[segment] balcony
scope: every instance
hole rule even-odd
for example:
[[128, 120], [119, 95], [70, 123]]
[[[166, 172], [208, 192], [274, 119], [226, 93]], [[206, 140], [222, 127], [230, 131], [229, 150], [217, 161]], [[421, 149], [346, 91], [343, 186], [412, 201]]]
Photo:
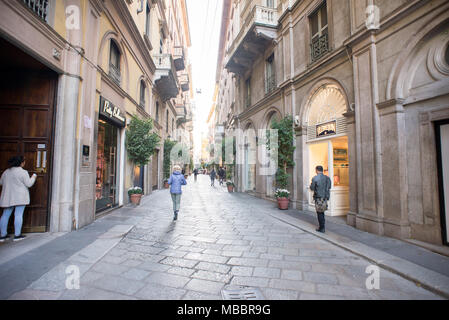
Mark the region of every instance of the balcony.
[[179, 83], [180, 81], [181, 88], [183, 92], [188, 91], [189, 91], [190, 87], [189, 81], [189, 77], [188, 73], [183, 73], [179, 75]]
[[112, 64], [110, 64], [109, 67], [109, 75], [113, 80], [116, 84], [120, 86], [121, 82], [121, 73], [119, 69]]
[[325, 34], [320, 37], [316, 37], [316, 38], [312, 40], [311, 47], [312, 62], [316, 61], [329, 52], [329, 49], [328, 34]]
[[185, 59], [184, 48], [181, 46], [175, 46], [174, 49], [174, 55], [173, 55], [176, 71], [181, 71], [185, 69]]
[[24, 4], [29, 8], [37, 15], [42, 19], [47, 22], [47, 17], [49, 6], [49, 1], [47, 0], [23, 0]]
[[268, 94], [275, 90], [276, 88], [276, 79], [275, 75], [271, 75], [266, 78], [265, 85], [266, 94]]
[[277, 9], [260, 6], [256, 5], [248, 15], [242, 26], [241, 30], [231, 44], [227, 52], [228, 56], [225, 66], [231, 73], [242, 74], [251, 67], [256, 58], [261, 55], [277, 36], [278, 20], [278, 14]]
[[171, 54], [154, 54], [153, 59], [155, 63], [156, 69], [154, 80], [156, 88], [161, 98], [164, 102], [172, 98], [176, 98], [179, 91], [178, 86], [179, 88], [178, 80], [174, 63], [173, 59]]

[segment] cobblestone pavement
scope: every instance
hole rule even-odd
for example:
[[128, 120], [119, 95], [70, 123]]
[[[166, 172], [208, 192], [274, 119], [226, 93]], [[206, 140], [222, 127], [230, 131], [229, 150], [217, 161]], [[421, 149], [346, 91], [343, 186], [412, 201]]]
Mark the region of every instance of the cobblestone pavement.
[[[440, 297], [390, 272], [380, 269], [380, 290], [367, 290], [365, 282], [368, 276], [365, 272], [369, 262], [310, 234], [272, 218], [267, 214], [278, 208], [272, 203], [243, 194], [229, 194], [224, 187], [211, 187], [207, 176], [200, 176], [196, 184], [189, 178], [189, 184], [184, 190], [178, 222], [174, 222], [168, 190], [158, 191], [145, 198], [142, 204], [134, 210], [138, 215], [136, 226], [111, 250], [100, 260], [87, 270], [82, 270], [80, 290], [54, 291], [52, 298], [63, 299], [221, 299], [221, 290], [225, 288], [258, 287], [266, 300], [325, 299], [439, 299]], [[34, 284], [24, 292], [32, 295], [34, 290], [45, 292], [50, 289]]]

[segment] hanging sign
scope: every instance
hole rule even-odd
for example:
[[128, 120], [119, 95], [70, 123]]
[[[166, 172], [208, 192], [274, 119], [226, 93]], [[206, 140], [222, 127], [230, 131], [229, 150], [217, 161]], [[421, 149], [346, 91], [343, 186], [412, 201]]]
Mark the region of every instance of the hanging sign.
[[105, 118], [114, 124], [120, 127], [125, 127], [126, 120], [125, 116], [121, 110], [121, 109], [114, 105], [109, 101], [106, 99], [102, 97], [100, 97], [100, 108], [99, 112], [101, 117]]
[[331, 135], [336, 135], [336, 121], [331, 121], [333, 122], [330, 122], [322, 124], [316, 126], [317, 138], [319, 138]]

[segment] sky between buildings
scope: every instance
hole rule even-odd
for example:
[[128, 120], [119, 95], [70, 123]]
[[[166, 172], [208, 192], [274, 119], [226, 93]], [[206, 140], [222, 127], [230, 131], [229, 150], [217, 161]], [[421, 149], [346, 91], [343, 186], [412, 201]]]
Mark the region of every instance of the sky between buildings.
[[[190, 28], [192, 46], [189, 51], [190, 60], [192, 64], [193, 88], [195, 92], [196, 118], [194, 125], [194, 139], [195, 149], [194, 151], [195, 159], [199, 159], [201, 151], [201, 136], [207, 132], [207, 117], [211, 108], [215, 84], [216, 70], [221, 23], [223, 0], [187, 0], [187, 5]], [[201, 90], [201, 94], [197, 93], [197, 90]]]

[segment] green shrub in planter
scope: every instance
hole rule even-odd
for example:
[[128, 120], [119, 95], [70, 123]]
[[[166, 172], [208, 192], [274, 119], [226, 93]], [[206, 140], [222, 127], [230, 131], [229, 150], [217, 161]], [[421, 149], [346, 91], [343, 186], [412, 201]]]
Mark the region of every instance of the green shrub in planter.
[[143, 192], [142, 188], [138, 187], [133, 187], [129, 189], [128, 190], [128, 195], [130, 196], [134, 194], [138, 194], [142, 195], [143, 193]]

